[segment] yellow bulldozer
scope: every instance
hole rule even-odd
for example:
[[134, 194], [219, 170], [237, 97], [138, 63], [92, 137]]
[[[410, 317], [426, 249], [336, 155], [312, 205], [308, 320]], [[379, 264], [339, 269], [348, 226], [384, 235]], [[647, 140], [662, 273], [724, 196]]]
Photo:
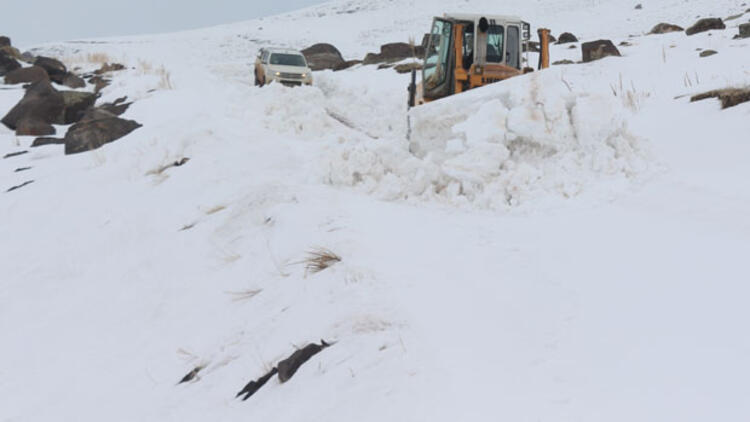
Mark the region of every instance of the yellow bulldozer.
[[[427, 43], [423, 65], [421, 82], [416, 84], [416, 71], [412, 71], [412, 81], [409, 87], [409, 107], [432, 101], [533, 71], [528, 65], [528, 52], [532, 49], [530, 24], [517, 17], [462, 14], [445, 14], [444, 17], [434, 17], [431, 33], [426, 36]], [[543, 69], [549, 67], [549, 29], [538, 29], [539, 43], [538, 49], [540, 56], [538, 68]]]

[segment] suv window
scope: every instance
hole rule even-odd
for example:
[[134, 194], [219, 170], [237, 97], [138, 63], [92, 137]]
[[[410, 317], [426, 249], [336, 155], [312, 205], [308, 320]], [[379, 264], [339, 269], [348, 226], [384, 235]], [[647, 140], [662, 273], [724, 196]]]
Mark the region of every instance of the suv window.
[[296, 67], [306, 67], [306, 61], [302, 55], [294, 54], [289, 54], [275, 53], [271, 55], [270, 62], [271, 65], [298, 66]]
[[519, 57], [520, 33], [519, 27], [515, 26], [509, 26], [507, 32], [506, 62], [508, 66], [520, 69]]

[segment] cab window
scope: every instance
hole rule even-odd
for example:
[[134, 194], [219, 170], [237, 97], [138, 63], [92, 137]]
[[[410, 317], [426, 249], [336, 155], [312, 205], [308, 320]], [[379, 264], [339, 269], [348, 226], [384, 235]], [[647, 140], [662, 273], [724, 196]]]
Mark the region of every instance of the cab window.
[[505, 57], [505, 61], [508, 66], [520, 69], [520, 54], [519, 50], [520, 42], [520, 32], [519, 27], [515, 26], [508, 26], [507, 31], [507, 43]]
[[486, 61], [489, 63], [499, 63], [503, 62], [504, 42], [505, 33], [504, 32], [504, 27], [500, 25], [492, 25], [488, 28], [487, 39]]

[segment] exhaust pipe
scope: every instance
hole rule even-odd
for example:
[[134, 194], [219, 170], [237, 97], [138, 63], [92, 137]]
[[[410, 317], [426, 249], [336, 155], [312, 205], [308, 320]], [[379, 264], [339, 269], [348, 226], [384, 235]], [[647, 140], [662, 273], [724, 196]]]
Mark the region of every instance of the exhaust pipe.
[[550, 64], [550, 60], [549, 41], [550, 30], [545, 28], [538, 29], [538, 33], [540, 41], [540, 54], [539, 61], [538, 70], [549, 68]]

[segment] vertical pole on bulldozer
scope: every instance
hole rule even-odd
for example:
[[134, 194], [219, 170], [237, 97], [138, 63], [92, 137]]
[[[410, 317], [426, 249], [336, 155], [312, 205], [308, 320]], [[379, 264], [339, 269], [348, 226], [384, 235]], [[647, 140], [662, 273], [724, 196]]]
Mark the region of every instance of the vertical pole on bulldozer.
[[409, 93], [409, 97], [408, 106], [410, 108], [414, 107], [416, 104], [416, 70], [412, 69], [411, 74], [411, 83], [408, 88]]
[[545, 28], [538, 29], [538, 33], [540, 41], [540, 52], [539, 63], [538, 70], [549, 68], [550, 64], [550, 60], [549, 41], [550, 30]]

